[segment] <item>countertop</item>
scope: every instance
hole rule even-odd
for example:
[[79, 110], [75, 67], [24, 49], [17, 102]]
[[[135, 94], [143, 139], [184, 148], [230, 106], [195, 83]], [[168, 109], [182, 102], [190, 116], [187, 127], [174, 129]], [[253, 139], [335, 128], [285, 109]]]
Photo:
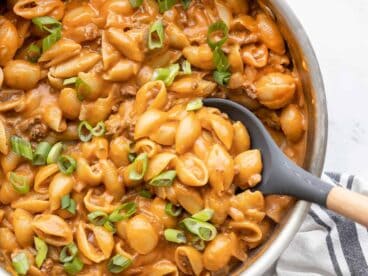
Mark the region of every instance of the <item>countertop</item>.
[[346, 0], [286, 0], [297, 16], [305, 29], [310, 39], [317, 56], [322, 72], [326, 90], [329, 118], [329, 124], [328, 145], [325, 166], [325, 171], [345, 172], [358, 175], [368, 181], [368, 30], [368, 0], [356, 0], [352, 1]]

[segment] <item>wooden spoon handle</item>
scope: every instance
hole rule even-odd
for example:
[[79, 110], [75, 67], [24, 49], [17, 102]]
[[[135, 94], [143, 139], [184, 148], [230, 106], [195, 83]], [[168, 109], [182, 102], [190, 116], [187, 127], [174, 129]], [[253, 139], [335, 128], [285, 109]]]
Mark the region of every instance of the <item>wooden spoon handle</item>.
[[368, 227], [368, 197], [358, 193], [350, 191], [346, 189], [339, 187], [332, 188], [327, 197], [327, 208], [335, 212], [353, 220], [367, 227]]

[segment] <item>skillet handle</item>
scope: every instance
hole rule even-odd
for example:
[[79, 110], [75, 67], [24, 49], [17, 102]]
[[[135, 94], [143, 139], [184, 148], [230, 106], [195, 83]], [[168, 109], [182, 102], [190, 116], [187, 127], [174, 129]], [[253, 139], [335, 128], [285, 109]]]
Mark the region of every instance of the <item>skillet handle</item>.
[[350, 191], [346, 189], [339, 187], [332, 188], [327, 197], [327, 208], [335, 212], [353, 220], [356, 222], [368, 227], [368, 197], [358, 193]]

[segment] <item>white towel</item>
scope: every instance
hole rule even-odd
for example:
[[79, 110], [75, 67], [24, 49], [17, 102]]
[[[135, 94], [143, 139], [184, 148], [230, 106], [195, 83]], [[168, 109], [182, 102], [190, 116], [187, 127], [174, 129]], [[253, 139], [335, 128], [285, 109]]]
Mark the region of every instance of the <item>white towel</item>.
[[[324, 275], [350, 275], [359, 276], [368, 275], [368, 232], [366, 228], [313, 203], [309, 213], [295, 237], [276, 263], [275, 271], [275, 275], [280, 276], [290, 276], [299, 275], [303, 276]], [[363, 181], [357, 177], [349, 175], [332, 173], [325, 173], [323, 179], [335, 185], [340, 185], [348, 189], [368, 195], [368, 183]]]

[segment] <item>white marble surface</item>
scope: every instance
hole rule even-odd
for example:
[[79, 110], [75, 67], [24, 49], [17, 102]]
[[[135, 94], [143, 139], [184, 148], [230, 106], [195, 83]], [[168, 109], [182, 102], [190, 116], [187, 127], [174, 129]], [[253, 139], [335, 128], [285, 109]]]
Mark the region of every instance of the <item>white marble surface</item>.
[[325, 166], [325, 171], [335, 171], [356, 174], [368, 180], [368, 0], [285, 0], [292, 8], [304, 27], [310, 39], [316, 53], [322, 72], [326, 90], [329, 116], [329, 131], [327, 155]]

